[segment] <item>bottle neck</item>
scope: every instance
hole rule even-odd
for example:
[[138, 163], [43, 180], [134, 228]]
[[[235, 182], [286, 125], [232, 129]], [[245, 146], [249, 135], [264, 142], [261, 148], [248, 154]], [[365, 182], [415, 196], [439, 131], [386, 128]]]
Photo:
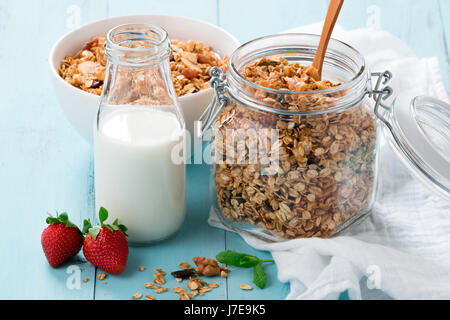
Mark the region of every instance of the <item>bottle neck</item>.
[[176, 105], [176, 96], [171, 78], [169, 61], [170, 51], [170, 42], [167, 34], [161, 27], [143, 24], [131, 24], [116, 27], [108, 33], [105, 48], [105, 53], [108, 62], [107, 67], [101, 105], [146, 105], [151, 106]]
[[160, 64], [170, 56], [170, 43], [168, 35], [166, 31], [160, 27], [148, 24], [129, 24], [116, 27], [108, 32], [105, 48], [105, 54], [109, 63], [132, 67], [142, 67], [151, 66], [156, 64]]

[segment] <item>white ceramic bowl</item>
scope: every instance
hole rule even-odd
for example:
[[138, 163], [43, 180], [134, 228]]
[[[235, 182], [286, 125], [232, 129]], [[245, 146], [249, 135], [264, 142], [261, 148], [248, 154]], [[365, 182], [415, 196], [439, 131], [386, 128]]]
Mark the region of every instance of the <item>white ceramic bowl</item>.
[[[239, 42], [228, 32], [211, 24], [183, 17], [160, 15], [134, 15], [109, 18], [88, 24], [68, 33], [58, 40], [52, 48], [49, 55], [49, 65], [51, 73], [51, 78], [60, 104], [68, 120], [83, 138], [92, 143], [94, 119], [96, 118], [100, 97], [86, 92], [74, 87], [63, 80], [58, 73], [57, 68], [67, 55], [77, 53], [84, 45], [88, 41], [95, 36], [105, 36], [109, 30], [118, 25], [132, 23], [149, 23], [161, 26], [167, 31], [171, 39], [202, 41], [212, 47], [214, 51], [222, 57], [231, 55], [234, 50], [239, 46]], [[213, 92], [211, 88], [196, 93], [180, 97], [179, 102], [182, 109], [188, 130], [193, 134], [194, 121], [198, 120], [201, 114], [213, 98]]]

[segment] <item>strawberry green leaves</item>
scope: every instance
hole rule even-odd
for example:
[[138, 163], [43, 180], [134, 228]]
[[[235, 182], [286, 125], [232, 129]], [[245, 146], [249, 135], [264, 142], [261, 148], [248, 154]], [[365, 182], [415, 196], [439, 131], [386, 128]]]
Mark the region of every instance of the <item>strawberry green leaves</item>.
[[109, 215], [107, 210], [103, 207], [102, 206], [99, 210], [99, 220], [101, 225], [103, 225], [103, 222], [107, 220], [108, 216]]
[[95, 226], [93, 227], [90, 221], [90, 219], [85, 219], [83, 223], [83, 227], [82, 232], [84, 235], [90, 234], [94, 239], [96, 239], [100, 231], [101, 226]]
[[120, 230], [126, 235], [124, 236], [128, 236], [126, 232], [128, 229], [125, 225], [119, 224], [118, 219], [116, 219], [113, 223], [112, 225], [104, 225], [107, 227], [111, 230], [114, 231]]
[[104, 226], [112, 232], [121, 230], [125, 235], [126, 236], [128, 236], [126, 232], [128, 230], [126, 226], [119, 224], [118, 219], [115, 219], [112, 225], [108, 224], [104, 224], [104, 223], [108, 218], [109, 214], [107, 210], [103, 207], [102, 206], [99, 210], [99, 216], [100, 226], [92, 226], [90, 219], [86, 219], [84, 220], [83, 231], [82, 229], [83, 234], [88, 234], [88, 233], [95, 239], [96, 239], [100, 231], [102, 226]]
[[216, 257], [217, 261], [218, 261], [224, 264], [241, 268], [247, 268], [254, 267], [254, 277], [253, 281], [255, 285], [262, 289], [266, 286], [267, 278], [266, 274], [262, 265], [264, 263], [273, 263], [275, 260], [263, 260], [255, 256], [250, 255], [236, 252], [231, 250], [227, 250], [219, 253]]
[[49, 214], [49, 217], [46, 218], [46, 222], [47, 224], [58, 223], [63, 223], [68, 227], [72, 227], [78, 229], [78, 227], [69, 220], [68, 215], [66, 212], [64, 212], [60, 214], [57, 211], [56, 213], [56, 217], [53, 217], [53, 216]]

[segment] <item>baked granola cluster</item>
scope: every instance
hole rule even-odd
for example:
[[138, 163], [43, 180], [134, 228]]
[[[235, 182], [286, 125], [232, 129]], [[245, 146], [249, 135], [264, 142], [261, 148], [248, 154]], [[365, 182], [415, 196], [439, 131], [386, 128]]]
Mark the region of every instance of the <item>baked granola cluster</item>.
[[[210, 78], [209, 71], [211, 67], [218, 67], [226, 71], [228, 63], [228, 58], [221, 59], [218, 55], [215, 54], [210, 46], [205, 46], [203, 42], [189, 41], [172, 40], [171, 45], [172, 53], [170, 57], [170, 63], [171, 73], [176, 94], [180, 97], [189, 94], [195, 93], [208, 88]], [[67, 56], [61, 64], [58, 70], [61, 77], [70, 84], [80, 89], [96, 95], [100, 95], [102, 91], [105, 77], [106, 61], [104, 47], [107, 38], [98, 36], [90, 41], [76, 54]]]
[[[222, 213], [232, 221], [245, 222], [263, 227], [287, 239], [310, 237], [330, 237], [340, 225], [370, 208], [373, 196], [376, 164], [376, 124], [372, 114], [364, 105], [356, 106], [341, 112], [302, 116], [284, 116], [245, 107], [231, 99], [230, 104], [222, 110], [214, 125], [216, 137], [216, 164], [214, 177], [217, 200]], [[326, 80], [319, 81], [315, 69], [297, 64], [290, 64], [283, 58], [264, 58], [245, 66], [241, 72], [246, 79], [265, 87], [284, 90], [310, 92], [306, 94], [270, 93], [266, 90], [248, 89], [260, 103], [278, 109], [296, 111], [321, 110], [329, 108], [346, 93], [341, 92], [331, 93], [313, 92], [338, 86]], [[244, 134], [251, 131], [255, 134]]]
[[102, 92], [106, 69], [106, 58], [104, 52], [104, 46], [107, 39], [103, 37], [97, 37], [86, 43], [84, 47], [76, 54], [74, 56], [70, 55], [65, 58], [58, 69], [60, 76], [68, 83], [80, 89], [93, 94], [100, 95]]
[[170, 63], [171, 73], [175, 90], [178, 96], [183, 96], [189, 94], [195, 93], [210, 87], [209, 84], [210, 76], [209, 72], [212, 67], [218, 67], [225, 71], [227, 70], [228, 62], [228, 58], [221, 59], [213, 50], [210, 46], [205, 46], [203, 42], [198, 42], [191, 40], [174, 40], [171, 41], [172, 53], [170, 57]]

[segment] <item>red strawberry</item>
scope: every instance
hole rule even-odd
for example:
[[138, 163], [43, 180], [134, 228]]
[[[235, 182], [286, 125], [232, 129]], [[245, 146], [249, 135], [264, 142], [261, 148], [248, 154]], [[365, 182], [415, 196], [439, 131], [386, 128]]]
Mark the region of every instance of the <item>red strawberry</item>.
[[57, 267], [74, 256], [80, 251], [83, 243], [83, 236], [78, 227], [69, 221], [67, 213], [57, 214], [56, 218], [51, 216], [46, 219], [46, 221], [49, 225], [43, 230], [41, 237], [41, 244], [46, 257], [50, 265], [55, 268]]
[[112, 274], [119, 274], [124, 271], [127, 261], [129, 251], [126, 236], [127, 228], [123, 225], [119, 225], [117, 218], [112, 225], [106, 225], [102, 223], [108, 218], [108, 213], [106, 209], [102, 207], [99, 211], [100, 226], [91, 227], [92, 226], [89, 220], [85, 220], [84, 223], [83, 233], [87, 234], [83, 246], [83, 252], [86, 259], [94, 265]]

